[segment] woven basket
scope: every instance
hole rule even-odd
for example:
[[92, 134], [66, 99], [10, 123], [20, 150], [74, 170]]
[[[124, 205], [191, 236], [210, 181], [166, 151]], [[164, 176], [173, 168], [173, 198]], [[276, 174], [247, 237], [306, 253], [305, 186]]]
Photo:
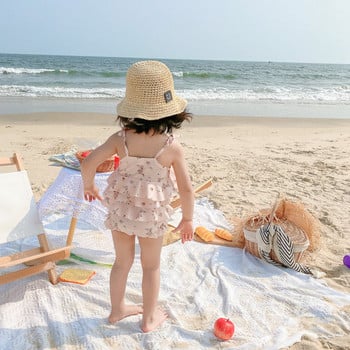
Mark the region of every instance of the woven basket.
[[[289, 237], [293, 243], [294, 253], [294, 258], [296, 262], [300, 262], [302, 260], [303, 254], [309, 245], [309, 240], [307, 236], [303, 230], [297, 226], [292, 222], [288, 220], [280, 220], [275, 216], [272, 222], [282, 227], [285, 232]], [[243, 226], [243, 230], [245, 239], [245, 247], [248, 252], [255, 256], [260, 258], [256, 237], [257, 231], [263, 225], [267, 224], [269, 220], [269, 215], [265, 215], [265, 212], [261, 212], [251, 217], [246, 220]], [[271, 251], [270, 254], [271, 259], [275, 261], [280, 263], [280, 262], [273, 251]]]
[[[110, 172], [114, 170], [118, 167], [119, 162], [119, 158], [116, 156], [114, 156], [106, 160], [97, 167], [96, 171], [99, 172]], [[85, 158], [81, 155], [84, 153], [88, 151], [78, 151], [75, 155], [79, 161], [80, 165]], [[91, 151], [90, 149], [88, 152]]]
[[305, 232], [309, 240], [310, 244], [307, 251], [313, 252], [320, 248], [321, 240], [320, 228], [321, 224], [317, 218], [313, 216], [301, 202], [294, 202], [285, 198], [280, 200], [276, 209], [275, 216], [281, 220], [287, 220], [291, 222], [301, 229]]

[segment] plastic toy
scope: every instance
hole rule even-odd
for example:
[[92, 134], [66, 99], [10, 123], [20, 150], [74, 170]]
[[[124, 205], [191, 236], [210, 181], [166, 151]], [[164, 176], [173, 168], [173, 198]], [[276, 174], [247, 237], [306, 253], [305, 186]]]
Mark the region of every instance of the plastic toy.
[[346, 255], [343, 257], [343, 261], [344, 265], [348, 267], [349, 269], [350, 267], [350, 255]]

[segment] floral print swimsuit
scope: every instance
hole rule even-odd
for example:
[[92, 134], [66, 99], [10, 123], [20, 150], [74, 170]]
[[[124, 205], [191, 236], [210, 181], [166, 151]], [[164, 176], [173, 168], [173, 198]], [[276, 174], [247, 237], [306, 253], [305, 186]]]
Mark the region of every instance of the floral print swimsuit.
[[163, 235], [167, 230], [167, 223], [173, 211], [170, 202], [175, 192], [175, 186], [171, 172], [171, 168], [164, 167], [158, 162], [157, 158], [166, 147], [172, 143], [174, 139], [173, 135], [169, 135], [165, 144], [158, 153], [154, 157], [150, 158], [130, 156], [128, 150], [125, 140], [125, 130], [121, 130], [121, 135], [124, 139], [125, 157], [120, 159], [119, 167], [111, 174], [107, 181], [107, 186], [104, 192], [104, 197], [103, 204], [108, 208], [108, 213], [105, 224], [108, 229], [120, 231], [130, 235], [135, 235], [141, 237], [157, 238]]

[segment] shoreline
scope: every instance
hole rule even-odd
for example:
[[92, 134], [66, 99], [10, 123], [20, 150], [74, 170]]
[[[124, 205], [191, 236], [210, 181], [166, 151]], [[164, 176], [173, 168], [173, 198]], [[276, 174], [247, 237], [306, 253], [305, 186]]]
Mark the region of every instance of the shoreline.
[[[305, 119], [350, 119], [350, 104], [314, 103], [298, 103], [286, 102], [282, 103], [267, 101], [252, 101], [204, 100], [190, 100], [188, 106], [188, 110], [195, 115], [210, 116], [233, 116], [265, 118], [282, 118]], [[115, 99], [85, 99], [22, 97], [0, 97], [0, 104], [1, 106], [0, 115], [11, 115], [41, 113], [51, 113], [55, 112], [64, 113], [87, 113], [110, 114], [116, 114], [116, 106], [119, 100]]]
[[[200, 115], [194, 114], [191, 123], [184, 123], [183, 127], [191, 126], [196, 127], [206, 126], [215, 127], [232, 126], [238, 124], [255, 125], [257, 124], [273, 126], [293, 126], [297, 127], [304, 126], [312, 127], [329, 126], [330, 123], [333, 126], [345, 126], [350, 125], [350, 119], [338, 118], [288, 117], [263, 117], [255, 116], [229, 115]], [[89, 112], [53, 112], [30, 112], [26, 113], [0, 114], [0, 123], [11, 123], [30, 124], [34, 122], [38, 124], [58, 124], [65, 123], [75, 125], [87, 124], [88, 125], [94, 125], [109, 126], [114, 124], [118, 126], [116, 122], [117, 115], [109, 113]]]

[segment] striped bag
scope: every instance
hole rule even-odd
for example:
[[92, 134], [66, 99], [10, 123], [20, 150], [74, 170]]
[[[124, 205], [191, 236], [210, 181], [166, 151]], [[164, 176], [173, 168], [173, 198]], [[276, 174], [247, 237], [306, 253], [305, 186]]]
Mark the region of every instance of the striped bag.
[[[312, 274], [311, 270], [307, 267], [297, 262], [296, 262], [293, 242], [280, 225], [273, 224], [272, 222], [268, 222], [266, 225], [262, 225], [256, 232], [256, 238], [258, 247], [258, 251], [261, 258], [267, 262], [276, 265], [283, 265], [292, 269], [296, 271], [305, 273]], [[273, 252], [279, 262], [272, 260], [270, 256], [271, 252]]]

